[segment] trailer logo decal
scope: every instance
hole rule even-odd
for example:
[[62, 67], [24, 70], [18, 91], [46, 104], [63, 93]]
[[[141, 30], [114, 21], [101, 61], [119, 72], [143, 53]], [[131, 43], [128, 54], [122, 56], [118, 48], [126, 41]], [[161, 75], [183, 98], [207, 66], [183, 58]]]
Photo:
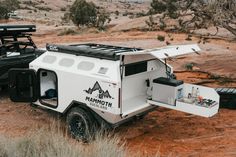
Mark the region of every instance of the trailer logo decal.
[[89, 94], [93, 94], [93, 92], [98, 91], [99, 92], [98, 97], [100, 99], [107, 98], [114, 99], [113, 96], [112, 98], [110, 94], [107, 89], [105, 92], [101, 87], [99, 83], [96, 81], [96, 82], [91, 90], [91, 88], [87, 89], [89, 90], [84, 90], [85, 92]]
[[98, 84], [97, 80], [93, 87], [88, 89], [89, 90], [84, 90], [86, 93], [91, 95], [95, 93], [93, 92], [97, 92], [97, 96], [93, 97], [86, 96], [85, 101], [87, 101], [91, 104], [89, 105], [100, 108], [107, 110], [107, 107], [112, 107], [112, 103], [107, 101], [101, 100], [104, 99], [114, 99], [110, 94], [108, 90], [104, 91], [101, 87], [99, 83]]

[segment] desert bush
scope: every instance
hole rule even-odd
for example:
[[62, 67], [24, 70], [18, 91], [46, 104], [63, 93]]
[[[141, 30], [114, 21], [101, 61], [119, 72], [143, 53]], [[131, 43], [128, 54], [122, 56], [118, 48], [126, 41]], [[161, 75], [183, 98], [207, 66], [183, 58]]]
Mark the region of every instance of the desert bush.
[[162, 15], [161, 17], [162, 21], [169, 18], [174, 19], [178, 19], [179, 24], [178, 29], [180, 31], [189, 32], [192, 30], [203, 28], [205, 29], [211, 26], [216, 27], [216, 31], [215, 36], [218, 32], [218, 27], [224, 28], [236, 36], [236, 22], [235, 24], [236, 16], [236, 5], [235, 0], [207, 0], [209, 1], [203, 0], [152, 0], [151, 7], [149, 14], [158, 13]]
[[157, 36], [157, 40], [161, 41], [165, 41], [165, 36], [159, 35]]
[[13, 11], [14, 11], [19, 8], [19, 6], [20, 2], [17, 0], [0, 0], [0, 19], [8, 19], [9, 17], [9, 15], [8, 14]]
[[61, 19], [67, 23], [70, 18], [74, 24], [78, 26], [82, 26], [95, 27], [101, 30], [103, 30], [104, 29], [106, 24], [107, 24], [111, 21], [110, 14], [110, 13], [105, 10], [105, 9], [101, 7], [97, 7], [94, 3], [90, 2], [86, 2], [85, 0], [76, 0], [70, 8], [69, 13], [67, 12], [65, 13], [63, 18]]
[[150, 12], [153, 13], [161, 13], [165, 11], [166, 11], [166, 7], [167, 9], [166, 4], [159, 0], [153, 0], [151, 3], [151, 8]]
[[80, 26], [80, 25], [93, 26], [96, 24], [97, 15], [97, 11], [96, 6], [95, 4], [91, 2], [87, 2], [84, 0], [76, 0], [73, 4], [70, 9], [70, 17], [74, 24]]
[[187, 70], [192, 71], [193, 69], [194, 64], [192, 63], [189, 63], [185, 64], [186, 71]]
[[169, 16], [172, 18], [177, 18], [176, 13], [177, 9], [177, 5], [176, 4], [177, 0], [153, 0], [151, 3], [152, 10], [150, 11], [153, 13], [164, 13], [164, 12]]

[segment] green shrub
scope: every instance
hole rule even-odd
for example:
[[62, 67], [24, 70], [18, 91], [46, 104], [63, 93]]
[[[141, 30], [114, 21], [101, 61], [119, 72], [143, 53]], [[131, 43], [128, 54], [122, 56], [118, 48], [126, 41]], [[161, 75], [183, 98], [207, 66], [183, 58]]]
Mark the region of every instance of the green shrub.
[[92, 26], [102, 30], [105, 28], [105, 24], [109, 23], [111, 21], [110, 14], [110, 13], [105, 10], [105, 9], [101, 7], [97, 7], [94, 3], [90, 2], [86, 2], [85, 0], [76, 0], [70, 8], [69, 12], [66, 12], [62, 18], [63, 21], [65, 22], [69, 22], [70, 18], [74, 24], [78, 26], [87, 26], [91, 27]]
[[83, 25], [87, 25], [85, 26], [93, 25], [93, 27], [96, 23], [97, 15], [97, 10], [95, 4], [91, 2], [87, 2], [84, 0], [76, 0], [73, 4], [70, 9], [70, 17], [74, 24], [78, 26]]
[[192, 63], [187, 63], [185, 66], [186, 69], [190, 71], [194, 70], [193, 69], [194, 64]]
[[155, 13], [162, 13], [166, 12], [169, 17], [174, 19], [178, 18], [177, 9], [178, 11], [177, 4], [177, 0], [152, 0], [151, 5], [151, 10], [148, 12], [152, 14]]
[[151, 3], [152, 11], [156, 13], [160, 13], [165, 12], [167, 8], [166, 4], [162, 1], [158, 0], [153, 0]]
[[19, 7], [20, 2], [17, 0], [2, 0], [4, 1], [0, 1], [0, 19], [8, 19], [9, 17], [8, 13], [9, 13], [18, 9]]
[[165, 36], [159, 35], [157, 36], [157, 40], [161, 41], [165, 41]]

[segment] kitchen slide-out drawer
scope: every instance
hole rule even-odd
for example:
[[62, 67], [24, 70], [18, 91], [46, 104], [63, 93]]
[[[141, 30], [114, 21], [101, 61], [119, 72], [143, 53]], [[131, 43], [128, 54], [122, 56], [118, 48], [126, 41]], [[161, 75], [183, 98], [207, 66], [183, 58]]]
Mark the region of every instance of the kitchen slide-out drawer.
[[[219, 105], [219, 96], [216, 91], [212, 88], [204, 87], [205, 86], [200, 86], [189, 84], [184, 84], [183, 93], [183, 97], [179, 99], [175, 100], [176, 101], [172, 104], [163, 103], [163, 102], [156, 100], [148, 100], [148, 103], [152, 105], [155, 105], [163, 107], [180, 111], [196, 115], [204, 117], [211, 117], [218, 113]], [[199, 89], [200, 93], [200, 95], [203, 99], [200, 104], [197, 100], [190, 98], [188, 98], [189, 93], [191, 93], [192, 89], [192, 88]]]

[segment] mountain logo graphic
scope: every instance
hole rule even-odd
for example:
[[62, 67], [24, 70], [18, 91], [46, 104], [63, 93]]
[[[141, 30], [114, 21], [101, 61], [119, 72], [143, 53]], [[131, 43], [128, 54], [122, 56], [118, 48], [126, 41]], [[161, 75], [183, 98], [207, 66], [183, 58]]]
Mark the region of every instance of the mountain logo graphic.
[[101, 87], [99, 83], [96, 81], [96, 82], [93, 87], [94, 88], [89, 88], [88, 90], [84, 90], [85, 92], [89, 94], [93, 94], [93, 92], [98, 91], [98, 98], [101, 99], [107, 98], [114, 99], [110, 94], [108, 90], [104, 91]]

